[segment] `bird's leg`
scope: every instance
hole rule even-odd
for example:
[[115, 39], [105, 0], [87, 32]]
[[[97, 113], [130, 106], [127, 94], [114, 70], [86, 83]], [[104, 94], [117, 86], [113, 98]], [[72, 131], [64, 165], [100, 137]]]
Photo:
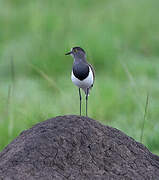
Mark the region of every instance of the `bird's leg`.
[[88, 94], [89, 88], [87, 88], [86, 93], [86, 117], [87, 115], [87, 106], [88, 98]]
[[79, 87], [79, 91], [80, 103], [80, 117], [81, 115], [81, 104], [82, 98], [80, 89]]

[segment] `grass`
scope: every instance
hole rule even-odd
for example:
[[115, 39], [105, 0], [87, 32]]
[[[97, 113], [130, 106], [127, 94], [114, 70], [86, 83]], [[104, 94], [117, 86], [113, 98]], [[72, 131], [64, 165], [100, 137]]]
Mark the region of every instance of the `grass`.
[[146, 119], [147, 112], [149, 100], [149, 94], [147, 94], [146, 102], [145, 106], [145, 110], [143, 120], [143, 124], [141, 130], [140, 142], [142, 143], [143, 136], [145, 123]]
[[[1, 26], [0, 41], [0, 144], [0, 151], [22, 131], [41, 121], [58, 115], [71, 114], [79, 114], [79, 108], [77, 105], [79, 100], [77, 88], [72, 83], [70, 79], [70, 74], [72, 63], [72, 59], [63, 55], [73, 46], [79, 45], [86, 49], [89, 61], [95, 66], [96, 72], [96, 80], [95, 85], [89, 97], [88, 112], [90, 117], [98, 120], [103, 123], [117, 128], [123, 131], [128, 135], [140, 141], [143, 124], [143, 119], [145, 111], [145, 103], [147, 96], [147, 92], [149, 92], [149, 101], [146, 119], [144, 126], [142, 141], [152, 152], [159, 154], [158, 132], [159, 102], [158, 90], [159, 88], [158, 82], [159, 74], [158, 68], [159, 64], [158, 59], [159, 54], [158, 51], [159, 47], [158, 38], [159, 27], [158, 18], [158, 8], [159, 3], [155, 0], [138, 0], [131, 1], [121, 0], [117, 1], [103, 0], [99, 2], [86, 0], [76, 1], [70, 0], [65, 2], [61, 0], [57, 1], [46, 0], [45, 2], [41, 0], [35, 1], [30, 0], [26, 1], [15, 0], [14, 2], [2, 0], [0, 3], [0, 22]], [[84, 112], [84, 101], [83, 103], [83, 114]]]

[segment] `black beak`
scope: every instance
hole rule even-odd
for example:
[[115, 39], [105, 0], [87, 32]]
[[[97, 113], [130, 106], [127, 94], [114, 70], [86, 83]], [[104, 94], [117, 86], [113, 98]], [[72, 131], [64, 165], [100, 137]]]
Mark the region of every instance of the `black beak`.
[[69, 52], [64, 55], [68, 55], [72, 54], [72, 51]]

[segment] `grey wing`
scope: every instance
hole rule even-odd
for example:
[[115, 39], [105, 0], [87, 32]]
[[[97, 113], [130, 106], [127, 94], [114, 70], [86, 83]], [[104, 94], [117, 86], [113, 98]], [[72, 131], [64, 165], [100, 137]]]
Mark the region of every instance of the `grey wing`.
[[93, 73], [93, 81], [92, 88], [95, 80], [95, 70], [91, 64], [88, 64], [91, 69]]
[[[88, 63], [88, 64], [92, 71], [93, 75], [93, 84], [92, 84], [90, 88], [89, 86], [88, 92], [88, 96], [90, 92], [90, 91], [93, 86], [95, 79], [95, 71], [92, 65]], [[83, 89], [86, 95], [87, 92], [87, 89]]]

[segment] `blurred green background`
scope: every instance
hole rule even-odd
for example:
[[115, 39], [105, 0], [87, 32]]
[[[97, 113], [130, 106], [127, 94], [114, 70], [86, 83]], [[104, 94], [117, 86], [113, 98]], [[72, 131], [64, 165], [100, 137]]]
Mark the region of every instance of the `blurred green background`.
[[[72, 46], [80, 46], [86, 50], [89, 62], [93, 64], [96, 70], [96, 79], [94, 87], [89, 97], [89, 103], [88, 112], [89, 116], [100, 121], [103, 124], [112, 126], [121, 130], [138, 141], [141, 141], [141, 135], [147, 94], [149, 94], [149, 98], [142, 143], [147, 146], [150, 151], [159, 155], [159, 64], [159, 15], [158, 11], [159, 5], [159, 1], [155, 0], [99, 0], [82, 0], [78, 1], [72, 0], [65, 1], [61, 0], [29, 0], [25, 1], [21, 0], [1, 0], [0, 3], [0, 151], [17, 136], [22, 131], [41, 121], [60, 115], [71, 114], [79, 114], [79, 103], [78, 90], [72, 83], [70, 77], [73, 59], [64, 55]], [[84, 102], [83, 103], [83, 115], [85, 113]]]

